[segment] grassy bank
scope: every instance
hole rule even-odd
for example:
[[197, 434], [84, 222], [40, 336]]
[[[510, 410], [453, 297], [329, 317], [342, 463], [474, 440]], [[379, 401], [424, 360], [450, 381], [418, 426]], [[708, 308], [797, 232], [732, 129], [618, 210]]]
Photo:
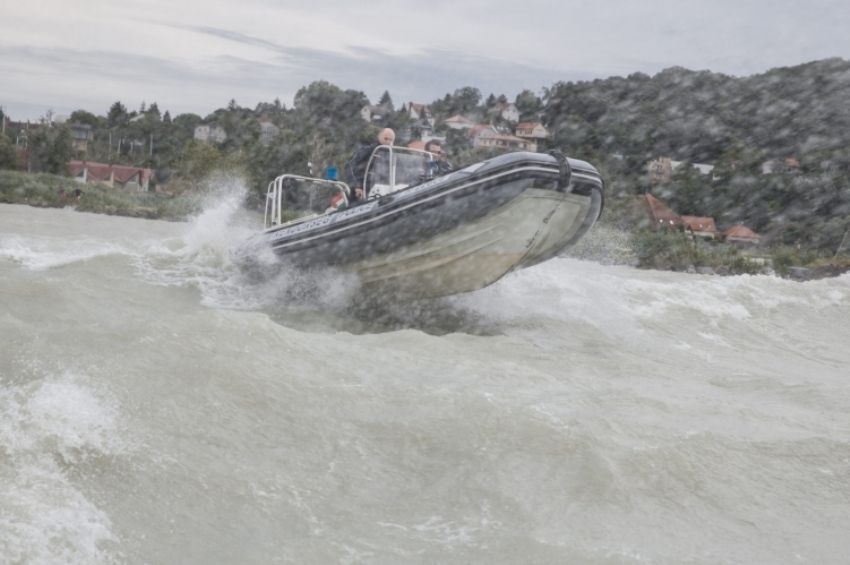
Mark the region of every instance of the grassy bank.
[[[204, 196], [197, 191], [187, 190], [176, 196], [146, 192], [137, 192], [95, 183], [82, 185], [70, 178], [48, 174], [30, 174], [0, 169], [0, 203], [26, 204], [39, 207], [55, 207], [74, 206], [77, 210], [123, 216], [170, 220], [182, 220], [200, 211]], [[83, 191], [79, 198], [74, 196], [74, 191], [79, 188]]]
[[639, 267], [663, 270], [685, 271], [694, 270], [704, 270], [722, 274], [758, 274], [768, 269], [771, 261], [762, 254], [756, 258], [734, 246], [720, 243], [709, 243], [693, 238], [682, 232], [662, 232], [640, 231], [634, 237], [635, 250]]
[[654, 232], [639, 229], [635, 230], [622, 229], [608, 222], [603, 221], [594, 226], [590, 233], [567, 252], [568, 256], [595, 261], [605, 264], [620, 264], [646, 269], [726, 275], [772, 273], [789, 278], [804, 280], [840, 275], [850, 271], [850, 256], [820, 256], [814, 251], [789, 247], [755, 248], [751, 250], [743, 250], [728, 244], [695, 240], [681, 232]]
[[[570, 256], [611, 264], [624, 264], [648, 269], [704, 272], [720, 274], [753, 274], [771, 272], [793, 278], [818, 278], [850, 271], [850, 258], [840, 256], [836, 258], [819, 256], [812, 251], [787, 247], [760, 249], [754, 254], [729, 245], [695, 240], [680, 232], [652, 232], [642, 228], [625, 228], [617, 223], [618, 215], [610, 215], [601, 220], [587, 236], [568, 252]], [[74, 206], [77, 210], [105, 214], [168, 220], [183, 220], [202, 211], [209, 192], [204, 183], [176, 185], [181, 192], [175, 196], [146, 192], [137, 192], [95, 183], [82, 185], [67, 177], [45, 174], [28, 174], [15, 171], [0, 170], [0, 203], [26, 204], [39, 207], [57, 207]], [[237, 177], [224, 175], [211, 184], [221, 187]], [[84, 192], [78, 199], [73, 193], [78, 187]], [[801, 268], [810, 272], [801, 274]]]

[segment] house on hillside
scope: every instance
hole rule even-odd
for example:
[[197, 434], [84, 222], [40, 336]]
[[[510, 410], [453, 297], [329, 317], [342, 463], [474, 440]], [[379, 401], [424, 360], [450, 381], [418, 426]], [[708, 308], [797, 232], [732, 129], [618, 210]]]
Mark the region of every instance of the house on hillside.
[[435, 125], [435, 121], [427, 105], [421, 103], [407, 102], [402, 105], [402, 111], [408, 114], [411, 119], [415, 121], [422, 121], [432, 127]]
[[520, 122], [515, 129], [515, 133], [517, 137], [532, 139], [545, 139], [549, 137], [549, 133], [542, 123], [538, 122]]
[[468, 133], [474, 147], [498, 148], [527, 151], [537, 151], [537, 144], [533, 141], [501, 133], [490, 125], [479, 125], [470, 129]]
[[766, 161], [761, 164], [761, 173], [764, 175], [771, 174], [795, 172], [799, 170], [800, 166], [799, 160], [793, 157], [789, 157], [784, 159], [771, 159]]
[[388, 117], [391, 112], [388, 106], [374, 105], [365, 105], [360, 112], [361, 118], [368, 123], [381, 123]]
[[457, 115], [452, 116], [443, 121], [443, 125], [444, 124], [451, 129], [459, 130], [464, 129], [469, 129], [477, 125], [473, 121], [461, 115], [457, 114]]
[[[654, 185], [663, 184], [668, 184], [672, 179], [673, 172], [680, 168], [686, 162], [678, 161], [674, 161], [668, 157], [660, 157], [647, 163], [647, 170], [650, 184]], [[704, 175], [711, 175], [715, 167], [709, 164], [692, 163], [691, 166]]]
[[72, 137], [72, 145], [73, 149], [79, 152], [86, 152], [87, 148], [88, 142], [93, 140], [93, 129], [91, 125], [78, 123], [71, 123], [69, 127]]
[[647, 164], [647, 168], [650, 185], [666, 184], [671, 181], [673, 168], [671, 159], [667, 157], [660, 157], [651, 161]]
[[258, 119], [260, 131], [259, 141], [261, 145], [268, 146], [272, 141], [280, 133], [280, 129], [274, 124], [270, 118], [266, 117], [262, 117]]
[[702, 217], [686, 215], [682, 215], [681, 219], [686, 230], [690, 231], [695, 237], [699, 237], [705, 239], [709, 239], [714, 240], [717, 236], [717, 230], [715, 220], [710, 217]]
[[212, 143], [221, 144], [228, 138], [224, 128], [213, 124], [205, 124], [203, 125], [199, 125], [195, 128], [194, 135], [194, 139], [206, 143]]
[[484, 124], [477, 124], [467, 130], [466, 134], [470, 140], [474, 141], [477, 137], [482, 136], [494, 136], [499, 134], [500, 132], [490, 125]]
[[723, 241], [742, 247], [752, 247], [758, 245], [760, 241], [760, 236], [752, 230], [741, 224], [735, 226], [726, 230], [722, 234]]
[[[715, 166], [710, 164], [692, 163], [691, 166], [703, 175], [706, 176], [712, 175], [715, 168]], [[685, 163], [684, 162], [672, 161], [674, 171], [675, 170]]]
[[422, 139], [430, 138], [434, 136], [434, 131], [432, 126], [426, 121], [419, 121], [409, 126], [409, 128], [412, 131], [413, 135], [418, 137]]
[[650, 226], [653, 231], [674, 229], [684, 225], [682, 217], [675, 213], [665, 204], [650, 193], [646, 193], [643, 197], [650, 217]]
[[153, 173], [152, 169], [75, 160], [69, 162], [69, 173], [77, 182], [84, 183], [100, 182], [111, 187], [118, 187], [139, 192], [148, 192], [150, 179]]

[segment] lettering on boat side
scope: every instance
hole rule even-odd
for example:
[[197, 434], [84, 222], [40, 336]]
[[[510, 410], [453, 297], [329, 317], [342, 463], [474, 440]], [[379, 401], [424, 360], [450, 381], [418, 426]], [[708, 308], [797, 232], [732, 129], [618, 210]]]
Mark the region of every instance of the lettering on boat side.
[[413, 195], [419, 194], [421, 192], [431, 187], [435, 184], [437, 180], [442, 180], [440, 179], [435, 179], [421, 184], [398, 193], [393, 194], [393, 198], [405, 199]]
[[346, 210], [323, 216], [295, 226], [278, 231], [272, 238], [273, 243], [274, 242], [284, 238], [300, 234], [318, 228], [337, 223], [351, 217], [361, 215], [370, 211], [377, 205], [377, 202], [371, 202]]
[[416, 195], [431, 188], [439, 183], [445, 182], [455, 176], [460, 176], [456, 173], [460, 173], [467, 170], [465, 169], [462, 171], [458, 171], [445, 176], [436, 178], [415, 186], [393, 194], [394, 198], [405, 199], [411, 196]]

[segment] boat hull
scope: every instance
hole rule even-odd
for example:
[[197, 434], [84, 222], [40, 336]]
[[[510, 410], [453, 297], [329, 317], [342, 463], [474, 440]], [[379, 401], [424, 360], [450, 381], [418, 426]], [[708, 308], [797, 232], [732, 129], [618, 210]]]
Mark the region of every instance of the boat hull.
[[547, 155], [522, 153], [505, 155], [434, 180], [341, 211], [266, 231], [254, 242], [270, 248], [286, 262], [296, 268], [330, 267], [357, 276], [364, 291], [415, 297], [437, 297], [476, 290], [491, 284], [513, 270], [535, 264], [552, 257], [586, 233], [600, 215], [603, 202], [603, 183], [595, 169], [587, 163], [571, 160], [566, 178], [564, 162]]
[[358, 276], [365, 290], [383, 292], [406, 296], [434, 297], [473, 291], [491, 284], [515, 269], [537, 263], [553, 256], [565, 246], [578, 232], [591, 204], [590, 198], [544, 189], [528, 188], [512, 200], [483, 217], [464, 223], [424, 241], [405, 246], [393, 252], [370, 257], [347, 266], [346, 270]]

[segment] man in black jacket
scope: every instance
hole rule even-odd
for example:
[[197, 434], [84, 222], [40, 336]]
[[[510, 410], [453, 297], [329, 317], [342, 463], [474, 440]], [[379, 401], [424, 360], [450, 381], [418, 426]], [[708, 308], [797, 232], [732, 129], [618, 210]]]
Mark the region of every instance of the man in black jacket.
[[392, 146], [395, 140], [395, 132], [390, 128], [384, 128], [379, 133], [377, 137], [377, 142], [360, 148], [356, 151], [345, 167], [348, 183], [352, 190], [351, 200], [362, 200], [368, 197], [368, 191], [369, 187], [364, 187], [364, 179], [369, 159], [375, 148], [381, 145]]
[[453, 171], [453, 167], [447, 159], [447, 155], [441, 143], [438, 139], [431, 139], [424, 145], [424, 150], [430, 153], [435, 157], [432, 166], [432, 173], [436, 176], [443, 175]]

